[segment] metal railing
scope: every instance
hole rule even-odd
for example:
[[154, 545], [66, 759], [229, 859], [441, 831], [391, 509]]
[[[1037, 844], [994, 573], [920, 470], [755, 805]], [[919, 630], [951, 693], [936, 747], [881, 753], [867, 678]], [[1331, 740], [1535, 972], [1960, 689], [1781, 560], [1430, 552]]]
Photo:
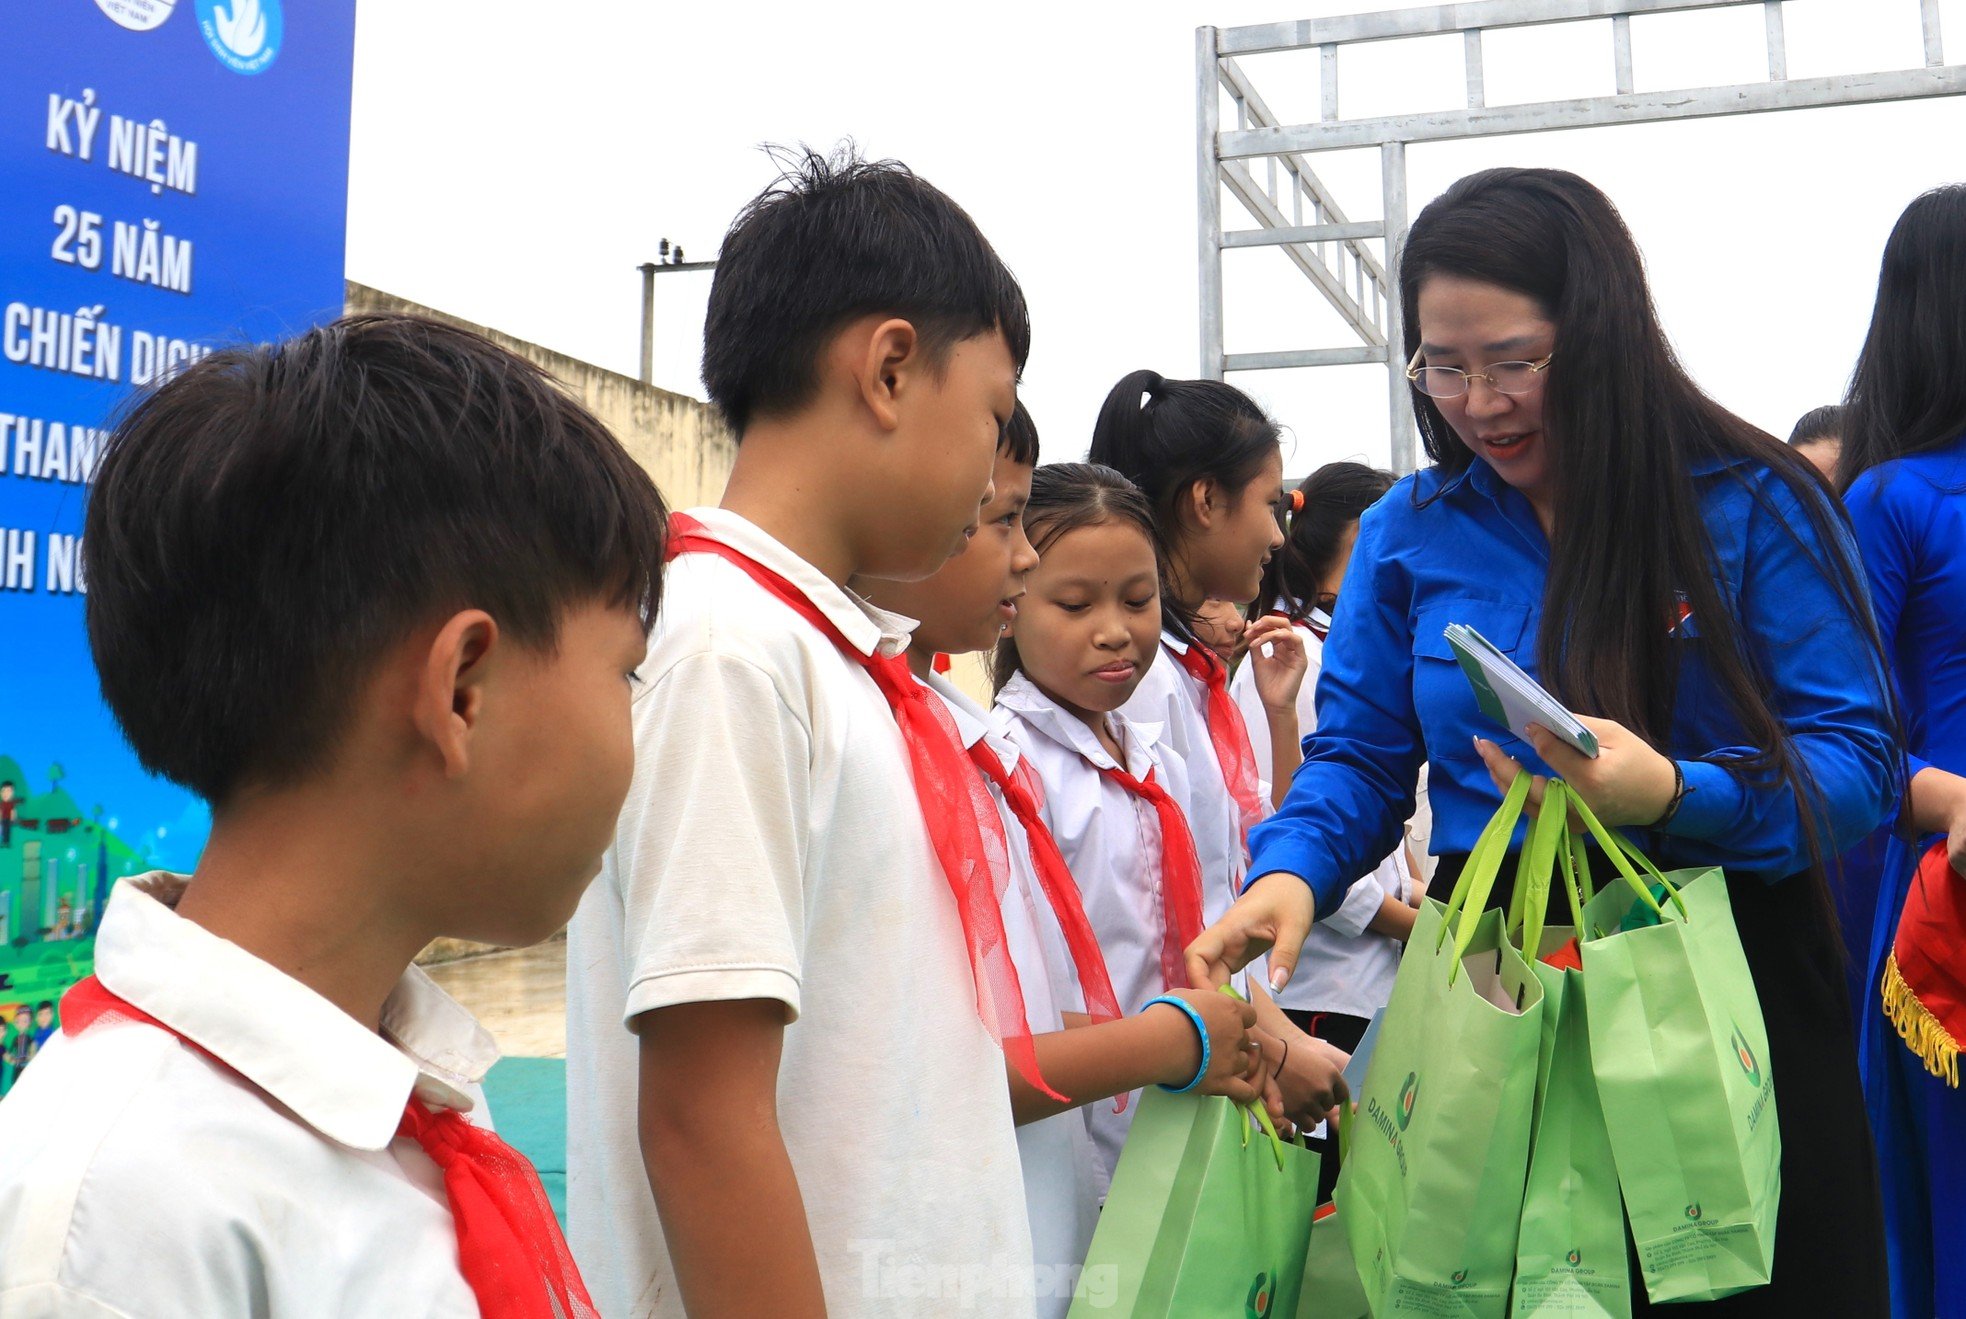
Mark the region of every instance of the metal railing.
[[[1477, 0], [1410, 9], [1197, 31], [1197, 72], [1201, 374], [1221, 379], [1227, 372], [1383, 362], [1387, 370], [1394, 469], [1408, 473], [1417, 462], [1417, 444], [1404, 369], [1407, 357], [1395, 276], [1408, 222], [1406, 151], [1408, 145], [1533, 132], [1948, 96], [1966, 92], [1966, 67], [1944, 63], [1938, 0], [1917, 0], [1924, 56], [1922, 68], [1799, 79], [1788, 77], [1784, 0]], [[1633, 69], [1631, 23], [1633, 16], [1748, 6], [1763, 8], [1768, 79], [1748, 84], [1637, 92]], [[1356, 343], [1236, 355], [1224, 352], [1223, 251], [1277, 246], [1348, 326]], [[1483, 57], [1485, 32], [1581, 22], [1608, 28], [1613, 94], [1525, 104], [1490, 105]], [[1450, 110], [1348, 119], [1341, 113], [1339, 54], [1348, 45], [1451, 35], [1461, 33], [1466, 106]], [[1313, 123], [1286, 123], [1263, 100], [1241, 57], [1291, 51], [1318, 52], [1319, 118]], [[1374, 148], [1380, 156], [1380, 220], [1353, 222], [1309, 162], [1315, 153]], [[1256, 221], [1254, 229], [1223, 229], [1224, 191]], [[1889, 0], [1860, 0], [1866, 22]], [[1234, 125], [1223, 122], [1226, 100]]]

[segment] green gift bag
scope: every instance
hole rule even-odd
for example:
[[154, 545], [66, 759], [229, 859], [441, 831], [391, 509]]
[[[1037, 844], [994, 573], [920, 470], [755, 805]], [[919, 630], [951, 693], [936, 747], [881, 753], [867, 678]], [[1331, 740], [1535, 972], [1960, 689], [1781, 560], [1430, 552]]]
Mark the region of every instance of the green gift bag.
[[[1516, 1257], [1511, 1319], [1630, 1319], [1631, 1278], [1617, 1171], [1593, 1072], [1582, 970], [1537, 961], [1531, 964], [1544, 989], [1544, 1006], [1530, 1158]], [[1562, 782], [1550, 782], [1518, 876], [1521, 946], [1526, 956], [1541, 956], [1567, 943], [1584, 923], [1579, 873], [1565, 829], [1568, 789]], [[1543, 927], [1553, 861], [1572, 916], [1572, 927]]]
[[1335, 1194], [1358, 1273], [1374, 1313], [1501, 1319], [1507, 1309], [1522, 1203], [1539, 1052], [1543, 995], [1538, 980], [1506, 937], [1501, 913], [1484, 909], [1528, 790], [1526, 776], [1512, 787], [1472, 851], [1448, 904], [1429, 901], [1419, 915], [1399, 968], [1373, 1057], [1360, 1090], [1357, 1128]]
[[1082, 1272], [1070, 1319], [1104, 1316], [1234, 1315], [1257, 1319], [1292, 1314], [1297, 1304], [1315, 1204], [1320, 1158], [1300, 1145], [1281, 1140], [1267, 1126], [1252, 1139], [1250, 1114], [1228, 1099], [1146, 1091], [1127, 1136]]
[[[1369, 1306], [1334, 1202], [1320, 1205], [1315, 1213], [1295, 1319], [1371, 1319]], [[1327, 1155], [1342, 1160], [1349, 1146], [1351, 1123], [1346, 1116], [1346, 1106], [1341, 1106]]]
[[[1781, 1148], [1765, 1027], [1755, 987], [1734, 922], [1726, 877], [1717, 867], [1661, 874], [1632, 844], [1606, 830], [1572, 794], [1578, 813], [1627, 883], [1609, 885], [1585, 906], [1581, 948], [1590, 1055], [1641, 1272], [1653, 1302], [1711, 1300], [1765, 1284], [1771, 1280], [1780, 1185]], [[1638, 871], [1642, 869], [1666, 900], [1662, 904]]]
[[1305, 1261], [1303, 1281], [1296, 1311], [1296, 1319], [1369, 1319], [1371, 1311], [1335, 1205], [1329, 1203], [1318, 1208]]

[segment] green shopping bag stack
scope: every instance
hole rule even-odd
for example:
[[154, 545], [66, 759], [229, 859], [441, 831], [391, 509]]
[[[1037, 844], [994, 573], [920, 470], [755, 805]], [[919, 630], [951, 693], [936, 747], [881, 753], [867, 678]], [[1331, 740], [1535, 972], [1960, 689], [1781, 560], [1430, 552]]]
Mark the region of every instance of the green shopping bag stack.
[[1544, 994], [1541, 982], [1506, 937], [1501, 913], [1484, 910], [1530, 786], [1525, 776], [1516, 782], [1477, 843], [1446, 905], [1428, 900], [1408, 941], [1358, 1103], [1358, 1120], [1335, 1196], [1372, 1313], [1500, 1319], [1506, 1314], [1515, 1268], [1541, 1041]]
[[[1320, 1164], [1319, 1155], [1278, 1137], [1259, 1105], [1247, 1111], [1226, 1098], [1146, 1092], [1128, 1133], [1088, 1254], [1071, 1316], [1233, 1315], [1261, 1319], [1295, 1314], [1312, 1225]], [[1251, 1111], [1262, 1123], [1263, 1133], [1251, 1140]]]
[[1766, 1033], [1757, 993], [1733, 919], [1726, 878], [1718, 867], [1662, 873], [1632, 844], [1607, 830], [1572, 791], [1570, 805], [1627, 883], [1609, 885], [1582, 907], [1581, 974], [1591, 1065], [1644, 1283], [1653, 1302], [1711, 1300], [1766, 1284], [1772, 1276], [1782, 1154]]
[[[1522, 856], [1509, 924], [1544, 989], [1544, 1008], [1529, 1165], [1516, 1257], [1511, 1319], [1630, 1319], [1631, 1279], [1617, 1171], [1592, 1068], [1582, 970], [1573, 964], [1561, 965], [1540, 960], [1563, 949], [1581, 933], [1588, 869], [1573, 865], [1573, 854], [1581, 859], [1581, 839], [1566, 835], [1567, 788], [1560, 782], [1551, 782]], [[1558, 864], [1572, 922], [1568, 927], [1544, 927], [1552, 864]]]

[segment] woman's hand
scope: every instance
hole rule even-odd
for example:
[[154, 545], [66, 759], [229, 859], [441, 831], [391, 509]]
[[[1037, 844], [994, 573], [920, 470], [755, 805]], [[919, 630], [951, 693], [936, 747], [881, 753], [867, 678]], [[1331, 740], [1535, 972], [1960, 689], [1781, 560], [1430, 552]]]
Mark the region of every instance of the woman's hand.
[[1260, 700], [1267, 711], [1293, 710], [1308, 668], [1308, 661], [1300, 631], [1282, 614], [1269, 614], [1258, 619], [1246, 630], [1247, 662], [1253, 666], [1254, 684]]
[[[1599, 755], [1593, 759], [1582, 754], [1540, 725], [1530, 724], [1525, 732], [1532, 747], [1583, 800], [1607, 827], [1649, 826], [1657, 822], [1671, 805], [1676, 783], [1675, 763], [1616, 721], [1577, 716], [1599, 741]], [[1477, 736], [1475, 746], [1499, 791], [1505, 792], [1523, 767], [1491, 741]], [[1533, 818], [1541, 802], [1547, 779], [1533, 775], [1526, 812]]]
[[1929, 765], [1918, 771], [1908, 785], [1913, 825], [1920, 833], [1942, 833], [1946, 835], [1950, 865], [1957, 871], [1966, 875], [1966, 779]]
[[1187, 967], [1194, 987], [1211, 990], [1226, 983], [1231, 975], [1268, 951], [1271, 990], [1281, 989], [1288, 981], [1315, 916], [1315, 902], [1310, 888], [1299, 876], [1277, 870], [1256, 879], [1218, 922], [1205, 930], [1186, 950]]

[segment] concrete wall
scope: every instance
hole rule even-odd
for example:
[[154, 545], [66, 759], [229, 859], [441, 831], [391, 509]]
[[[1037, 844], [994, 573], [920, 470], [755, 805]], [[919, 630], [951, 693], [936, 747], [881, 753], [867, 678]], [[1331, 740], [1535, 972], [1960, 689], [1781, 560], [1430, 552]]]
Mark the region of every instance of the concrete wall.
[[717, 503], [736, 455], [735, 441], [714, 408], [705, 402], [654, 387], [597, 366], [352, 281], [345, 286], [348, 312], [406, 313], [427, 316], [472, 330], [546, 369], [596, 414], [653, 478], [672, 510]]

